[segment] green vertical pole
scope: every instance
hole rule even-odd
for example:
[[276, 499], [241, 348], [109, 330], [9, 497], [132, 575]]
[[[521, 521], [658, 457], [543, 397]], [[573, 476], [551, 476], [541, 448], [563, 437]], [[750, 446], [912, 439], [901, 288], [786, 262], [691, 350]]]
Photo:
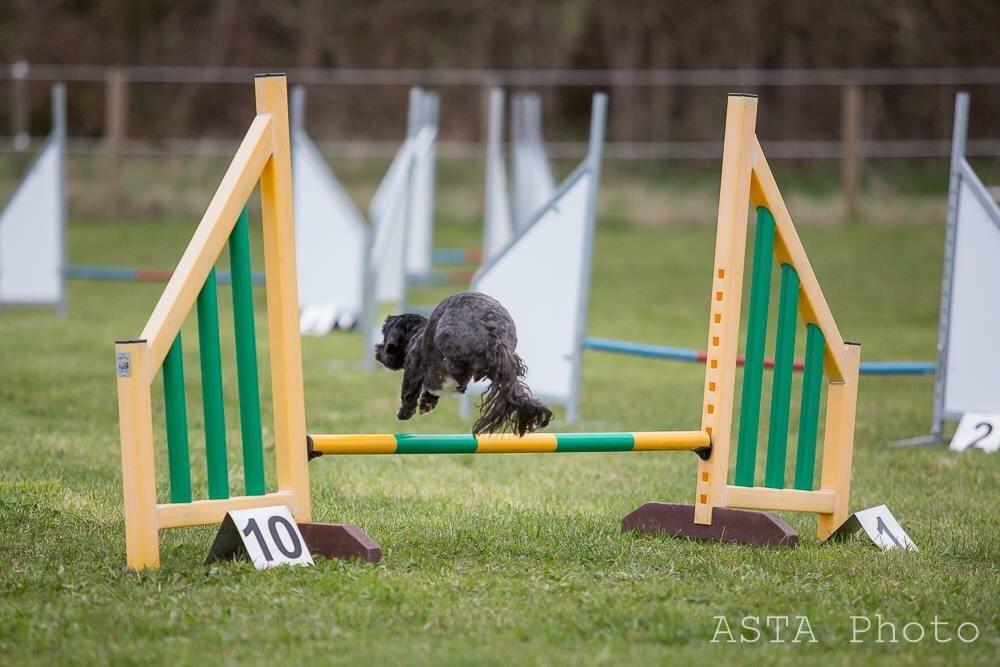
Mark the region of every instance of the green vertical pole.
[[165, 358], [163, 365], [163, 383], [165, 407], [170, 491], [170, 502], [175, 503], [187, 503], [192, 501], [188, 435], [181, 334], [178, 333]]
[[798, 303], [799, 279], [794, 267], [788, 264], [782, 264], [779, 294], [779, 306], [776, 337], [775, 362], [773, 375], [771, 403], [764, 485], [773, 488], [783, 488], [786, 458], [792, 377], [794, 363], [795, 331]]
[[759, 428], [760, 410], [772, 267], [775, 230], [774, 220], [768, 208], [760, 207], [757, 211], [757, 218], [751, 283], [746, 347], [734, 483], [740, 486], [754, 486], [757, 444]]
[[825, 341], [822, 331], [816, 324], [810, 323], [807, 327], [806, 349], [796, 457], [794, 488], [802, 490], [813, 490], [816, 449], [825, 348]]
[[260, 409], [260, 402], [255, 333], [252, 275], [248, 212], [244, 207], [229, 239], [238, 383], [245, 488], [246, 495], [263, 495], [265, 491], [265, 481]]
[[205, 434], [209, 499], [229, 498], [221, 358], [216, 272], [213, 267], [197, 299], [197, 305]]

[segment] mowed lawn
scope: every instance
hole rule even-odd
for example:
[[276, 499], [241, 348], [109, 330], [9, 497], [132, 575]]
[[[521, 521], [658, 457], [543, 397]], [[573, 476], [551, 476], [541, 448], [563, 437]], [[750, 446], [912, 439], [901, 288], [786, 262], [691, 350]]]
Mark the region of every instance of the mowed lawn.
[[[926, 432], [931, 415], [932, 379], [864, 377], [860, 390], [852, 498], [855, 510], [886, 502], [921, 549], [917, 553], [882, 553], [860, 539], [836, 545], [817, 542], [813, 516], [784, 515], [803, 536], [799, 549], [759, 549], [619, 534], [620, 518], [645, 501], [693, 502], [696, 457], [688, 453], [324, 458], [309, 465], [315, 520], [357, 523], [383, 546], [382, 563], [317, 561], [316, 567], [256, 572], [249, 563], [203, 566], [214, 528], [186, 529], [162, 534], [162, 570], [138, 575], [125, 569], [113, 340], [137, 336], [162, 289], [157, 285], [73, 282], [65, 320], [48, 311], [12, 310], [0, 313], [0, 664], [36, 663], [177, 664], [689, 664], [718, 659], [757, 664], [997, 664], [1000, 659], [1000, 455], [952, 454], [945, 448], [891, 449], [889, 441]], [[931, 359], [935, 353], [943, 226], [916, 225], [809, 227], [800, 232], [845, 339], [862, 342], [864, 359]], [[596, 244], [589, 334], [698, 348], [705, 345], [714, 232], [710, 226], [644, 230], [602, 220]], [[583, 419], [572, 430], [657, 430], [698, 428], [702, 367], [588, 352], [584, 366]], [[358, 333], [303, 340], [308, 426], [314, 432], [394, 432], [399, 375], [361, 372]], [[132, 223], [73, 220], [69, 251], [73, 263], [172, 267], [193, 229], [192, 220]], [[196, 335], [192, 321], [184, 328], [195, 493], [205, 497]], [[874, 631], [852, 644], [852, 615], [897, 625], [919, 621], [927, 631], [922, 643], [877, 643]], [[777, 643], [765, 616], [806, 616], [817, 643]], [[743, 616], [758, 616], [765, 633], [757, 644], [712, 644], [721, 614], [738, 634]], [[453, 401], [443, 401], [435, 414], [406, 424], [407, 431], [466, 431]], [[242, 489], [236, 392], [227, 394], [231, 479], [235, 493]], [[235, 379], [228, 289], [220, 289], [225, 375], [230, 388]], [[153, 388], [161, 499], [166, 497], [162, 396], [158, 379]], [[440, 246], [475, 244], [480, 233], [470, 225], [443, 225], [435, 242]], [[257, 292], [262, 380], [268, 386], [266, 322], [261, 291]], [[968, 645], [953, 634], [961, 622], [976, 623], [980, 637]], [[414, 295], [428, 305], [447, 292], [436, 289]], [[938, 631], [949, 643], [934, 642], [932, 621], [949, 622]], [[268, 442], [268, 484], [274, 484], [273, 446]], [[264, 421], [270, 425], [270, 392], [265, 388]], [[259, 264], [259, 223], [254, 221], [256, 260]], [[798, 621], [776, 638], [791, 640]]]

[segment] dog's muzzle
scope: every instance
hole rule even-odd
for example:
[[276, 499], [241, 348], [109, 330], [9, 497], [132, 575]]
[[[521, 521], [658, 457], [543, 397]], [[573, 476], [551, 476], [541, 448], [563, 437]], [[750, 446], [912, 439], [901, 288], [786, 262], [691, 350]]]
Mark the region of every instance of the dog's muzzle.
[[375, 346], [375, 357], [377, 361], [393, 371], [402, 368], [402, 357], [397, 353], [391, 353], [386, 350], [386, 346], [383, 344], [379, 344]]

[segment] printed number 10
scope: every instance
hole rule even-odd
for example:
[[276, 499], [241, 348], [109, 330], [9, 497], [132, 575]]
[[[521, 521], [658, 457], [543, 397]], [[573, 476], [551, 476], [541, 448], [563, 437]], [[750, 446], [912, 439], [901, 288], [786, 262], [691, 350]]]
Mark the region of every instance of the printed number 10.
[[[303, 553], [302, 545], [297, 536], [296, 532], [287, 519], [278, 515], [268, 518], [268, 530], [274, 545], [286, 557], [290, 559], [299, 558]], [[257, 541], [266, 560], [270, 562], [274, 559], [262, 532], [255, 519], [251, 518], [242, 532], [245, 537], [253, 536]], [[279, 534], [278, 525], [283, 526], [291, 543], [291, 548], [286, 547], [283, 536]]]

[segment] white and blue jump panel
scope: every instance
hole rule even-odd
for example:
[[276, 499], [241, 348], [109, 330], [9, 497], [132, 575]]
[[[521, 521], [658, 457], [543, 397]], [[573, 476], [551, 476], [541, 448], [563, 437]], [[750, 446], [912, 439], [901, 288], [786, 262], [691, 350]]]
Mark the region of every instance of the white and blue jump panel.
[[966, 412], [1000, 414], [1000, 278], [1000, 209], [967, 161], [963, 157], [960, 167], [957, 207], [957, 225], [954, 241], [952, 271], [947, 319], [947, 344], [944, 350], [942, 378], [943, 414], [946, 419], [958, 419]]
[[[472, 289], [492, 296], [507, 308], [516, 324], [518, 337], [517, 351], [528, 367], [526, 381], [535, 395], [547, 402], [566, 406], [566, 422], [574, 421], [578, 412], [582, 344], [586, 324], [597, 195], [606, 111], [606, 96], [594, 95], [588, 155], [530, 220], [499, 253], [479, 270], [473, 280]], [[471, 396], [481, 394], [489, 385], [478, 383], [470, 387], [462, 402], [462, 413], [469, 414]]]
[[51, 305], [65, 311], [65, 290], [64, 286], [66, 209], [65, 192], [65, 94], [63, 84], [58, 84], [52, 88], [52, 132], [15, 191], [0, 213], [0, 305]]
[[401, 302], [405, 288], [405, 244], [406, 220], [409, 208], [408, 200], [413, 148], [412, 140], [407, 140], [396, 153], [386, 173], [375, 192], [369, 208], [369, 215], [373, 228], [373, 238], [369, 254], [369, 274], [366, 279], [375, 283], [374, 298], [376, 303], [391, 302]]
[[522, 229], [546, 203], [550, 201], [556, 190], [556, 181], [544, 145], [541, 126], [542, 114], [541, 100], [537, 94], [526, 93], [515, 96], [512, 105], [512, 152], [514, 176], [514, 205], [515, 225], [517, 229]]
[[430, 130], [432, 139], [428, 149], [415, 158], [412, 188], [411, 215], [407, 232], [406, 267], [407, 274], [419, 277], [429, 276], [432, 268], [435, 187], [436, 175], [436, 141], [439, 119], [439, 95], [425, 91], [420, 88], [412, 88], [410, 92], [407, 139], [413, 142], [420, 132]]
[[413, 213], [412, 201], [419, 162], [426, 159], [434, 144], [436, 132], [432, 127], [423, 127], [413, 139], [407, 139], [395, 156], [370, 205], [369, 214], [373, 222], [373, 234], [365, 269], [363, 332], [365, 338], [364, 363], [366, 370], [373, 367], [373, 348], [379, 324], [376, 320], [380, 303], [392, 303], [396, 312], [403, 312], [407, 284], [406, 253], [410, 223]]
[[410, 94], [408, 137], [397, 152], [369, 206], [369, 224], [350, 198], [305, 130], [305, 90], [297, 86], [292, 93], [293, 186], [296, 221], [296, 248], [300, 314], [300, 330], [303, 334], [324, 335], [335, 327], [350, 328], [364, 318], [369, 310], [377, 310], [377, 303], [392, 302], [401, 307], [405, 293], [407, 261], [418, 267], [430, 266], [433, 218], [434, 148], [437, 132], [438, 101], [436, 95], [413, 89]]
[[369, 227], [367, 223], [304, 129], [305, 105], [305, 90], [297, 86], [292, 92], [292, 160], [296, 247], [296, 260], [301, 333], [309, 335], [324, 335], [336, 327], [352, 328], [362, 315], [364, 258], [368, 248]]
[[375, 299], [377, 303], [394, 303], [398, 309], [402, 307], [406, 289], [406, 259], [417, 208], [413, 203], [417, 198], [416, 191], [421, 169], [433, 149], [436, 133], [433, 128], [423, 127], [414, 138], [406, 140], [395, 156], [386, 174], [372, 199], [369, 215], [374, 227], [373, 238], [369, 259], [375, 285]]
[[1000, 209], [965, 157], [970, 99], [966, 92], [956, 94], [949, 184], [946, 234], [938, 335], [938, 357], [935, 376], [933, 416], [929, 435], [898, 441], [897, 445], [921, 445], [944, 441], [944, 422], [958, 420], [967, 412], [1000, 414], [1000, 346], [996, 344], [1000, 323], [1000, 265], [996, 259], [1000, 254]]
[[590, 189], [595, 179], [588, 168], [581, 168], [560, 188], [558, 194], [519, 235], [516, 239], [476, 276], [471, 289], [494, 297], [507, 308], [516, 324], [518, 336], [517, 351], [528, 367], [527, 382], [533, 392], [547, 400], [566, 405], [570, 399], [577, 343], [576, 328], [584, 287], [581, 275], [588, 270], [586, 253], [588, 228], [585, 223]]
[[511, 240], [513, 233], [513, 227], [503, 148], [503, 128], [504, 94], [500, 88], [493, 88], [490, 97], [485, 174], [484, 229], [483, 258], [486, 263], [496, 256]]

